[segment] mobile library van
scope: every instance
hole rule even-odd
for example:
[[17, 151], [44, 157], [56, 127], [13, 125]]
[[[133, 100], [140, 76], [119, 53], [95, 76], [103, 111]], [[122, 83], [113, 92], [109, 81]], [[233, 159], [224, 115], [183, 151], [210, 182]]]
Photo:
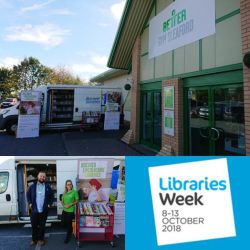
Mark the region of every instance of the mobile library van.
[[[83, 112], [97, 112], [104, 115], [106, 108], [112, 104], [116, 109], [116, 111], [121, 111], [122, 93], [120, 88], [94, 87], [90, 86], [68, 85], [48, 85], [46, 86], [40, 86], [32, 91], [40, 92], [41, 105], [40, 120], [41, 128], [49, 129], [78, 127], [81, 124]], [[8, 133], [13, 134], [17, 128], [20, 104], [18, 102], [15, 106], [0, 110], [0, 130], [6, 129]]]

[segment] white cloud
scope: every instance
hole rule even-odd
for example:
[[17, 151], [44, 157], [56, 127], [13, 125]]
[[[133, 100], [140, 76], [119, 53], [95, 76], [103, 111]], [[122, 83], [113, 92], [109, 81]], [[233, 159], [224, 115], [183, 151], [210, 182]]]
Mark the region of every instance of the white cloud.
[[95, 56], [91, 59], [94, 64], [105, 66], [107, 65], [108, 57], [106, 56]]
[[73, 72], [77, 75], [79, 75], [83, 78], [89, 80], [90, 78], [95, 76], [109, 69], [106, 66], [108, 58], [105, 56], [95, 55], [90, 58], [90, 60], [92, 63], [75, 64], [71, 65], [71, 68]]
[[5, 0], [0, 0], [0, 6], [3, 5], [4, 5], [8, 2]]
[[48, 5], [55, 1], [56, 0], [52, 0], [48, 1], [44, 3], [36, 3], [31, 6], [26, 7], [22, 8], [21, 7], [20, 13], [24, 13], [34, 11], [36, 11], [44, 8]]
[[6, 57], [2, 59], [0, 59], [0, 67], [11, 68], [15, 65], [19, 64], [21, 61], [20, 59], [12, 57]]
[[51, 14], [60, 15], [67, 16], [75, 14], [67, 9], [53, 9], [55, 10], [51, 10]]
[[106, 23], [105, 23], [97, 23], [97, 25], [101, 27], [106, 27], [110, 25]]
[[118, 21], [120, 20], [122, 15], [125, 4], [126, 1], [124, 0], [122, 0], [120, 3], [114, 4], [110, 7], [111, 12], [114, 18]]
[[94, 73], [102, 71], [102, 68], [99, 67], [93, 64], [73, 64], [72, 66], [72, 70], [77, 73]]
[[10, 41], [23, 41], [36, 43], [44, 45], [47, 48], [56, 46], [62, 43], [64, 39], [64, 37], [70, 34], [70, 30], [63, 29], [53, 24], [34, 25], [30, 24], [26, 24], [23, 26], [15, 26], [9, 27], [6, 29], [8, 33], [5, 37], [5, 40]]
[[84, 79], [89, 80], [90, 78], [95, 76], [109, 69], [106, 67], [102, 67], [92, 64], [74, 64], [70, 66], [72, 67], [71, 68], [74, 73], [75, 74], [80, 76]]

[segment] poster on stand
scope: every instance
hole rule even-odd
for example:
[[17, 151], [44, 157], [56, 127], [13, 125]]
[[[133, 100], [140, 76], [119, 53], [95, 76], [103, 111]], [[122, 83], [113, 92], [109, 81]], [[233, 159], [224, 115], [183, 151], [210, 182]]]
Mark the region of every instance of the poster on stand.
[[109, 103], [117, 103], [119, 106], [121, 103], [121, 92], [115, 91], [107, 91], [106, 96], [106, 104]]
[[94, 160], [88, 159], [90, 160], [79, 160], [78, 167], [78, 191], [80, 196], [80, 200], [90, 202], [108, 202], [111, 189], [111, 181], [114, 161], [110, 159], [106, 159]]
[[18, 124], [17, 133], [16, 137], [19, 138], [39, 137], [40, 118], [41, 104], [41, 92], [37, 91], [22, 91], [21, 94], [19, 109]]
[[120, 111], [120, 109], [122, 93], [118, 91], [104, 91], [106, 92], [102, 93], [102, 111], [105, 112], [113, 112]]
[[104, 126], [104, 130], [119, 130], [120, 124], [120, 112], [105, 112]]
[[114, 207], [115, 212], [114, 221], [114, 234], [118, 235], [121, 234], [125, 234], [125, 203], [123, 202], [115, 202]]

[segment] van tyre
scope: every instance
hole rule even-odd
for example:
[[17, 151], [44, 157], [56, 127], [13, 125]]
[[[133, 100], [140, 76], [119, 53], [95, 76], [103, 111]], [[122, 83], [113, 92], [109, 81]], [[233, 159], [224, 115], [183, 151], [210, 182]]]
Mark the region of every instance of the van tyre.
[[6, 126], [6, 130], [8, 134], [12, 135], [16, 135], [15, 134], [17, 130], [17, 127], [18, 121], [16, 120], [12, 120], [8, 122]]

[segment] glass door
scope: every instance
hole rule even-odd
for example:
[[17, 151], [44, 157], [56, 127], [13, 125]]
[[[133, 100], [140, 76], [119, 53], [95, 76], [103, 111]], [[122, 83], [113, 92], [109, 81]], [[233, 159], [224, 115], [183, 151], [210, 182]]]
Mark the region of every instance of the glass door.
[[159, 149], [161, 145], [161, 129], [162, 125], [161, 124], [162, 120], [161, 99], [161, 91], [149, 91], [147, 92], [143, 92], [142, 97], [142, 106], [141, 137], [141, 141], [142, 143], [152, 147], [155, 148]]
[[215, 155], [245, 155], [245, 137], [244, 114], [244, 106], [243, 87], [221, 87], [213, 90], [214, 102], [214, 147]]
[[188, 151], [190, 155], [245, 155], [245, 139], [244, 114], [243, 87], [238, 85], [233, 85], [229, 86], [197, 88], [190, 88], [188, 91]]
[[189, 119], [189, 151], [190, 155], [210, 155], [210, 139], [209, 141], [210, 133], [210, 129], [209, 131], [210, 124], [209, 100], [209, 89], [190, 89], [188, 92], [188, 97]]
[[161, 92], [154, 92], [153, 95], [154, 102], [153, 103], [153, 144], [159, 146], [161, 146], [161, 139], [162, 133], [161, 135], [162, 129], [161, 131], [162, 125], [162, 108], [161, 103], [162, 99], [161, 96]]
[[148, 93], [144, 93], [142, 97], [143, 98], [142, 103], [143, 101], [142, 108], [142, 138], [141, 138], [144, 143], [146, 143], [146, 144], [151, 142], [152, 134], [152, 122], [153, 118], [152, 101], [152, 93], [150, 92], [146, 92]]

